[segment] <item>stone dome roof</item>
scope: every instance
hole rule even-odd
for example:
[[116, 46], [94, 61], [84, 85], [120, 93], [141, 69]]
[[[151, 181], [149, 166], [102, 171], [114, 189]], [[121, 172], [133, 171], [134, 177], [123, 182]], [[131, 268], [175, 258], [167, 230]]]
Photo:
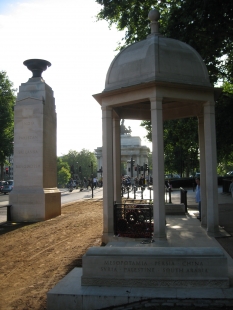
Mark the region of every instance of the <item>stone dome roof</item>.
[[189, 45], [177, 40], [161, 36], [158, 31], [158, 24], [159, 14], [157, 10], [152, 10], [149, 14], [149, 18], [151, 21], [151, 33], [145, 40], [132, 44], [124, 49], [115, 57], [110, 66], [106, 77], [105, 88], [104, 92], [111, 90], [154, 81], [158, 82], [175, 83], [211, 87], [211, 86], [207, 69], [200, 55]]

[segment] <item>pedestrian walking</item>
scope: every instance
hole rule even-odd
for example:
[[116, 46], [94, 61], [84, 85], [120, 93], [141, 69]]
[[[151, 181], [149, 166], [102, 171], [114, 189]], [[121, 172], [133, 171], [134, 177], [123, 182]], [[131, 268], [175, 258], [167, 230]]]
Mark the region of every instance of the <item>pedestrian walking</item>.
[[200, 183], [200, 179], [199, 177], [195, 179], [197, 185], [196, 188], [195, 194], [196, 202], [198, 203], [199, 215], [197, 218], [198, 219], [202, 220], [201, 219], [201, 192]]

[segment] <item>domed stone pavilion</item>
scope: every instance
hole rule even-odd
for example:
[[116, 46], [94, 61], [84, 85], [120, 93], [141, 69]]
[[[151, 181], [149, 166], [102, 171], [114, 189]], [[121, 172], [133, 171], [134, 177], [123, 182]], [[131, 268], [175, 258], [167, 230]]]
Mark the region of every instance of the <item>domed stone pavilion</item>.
[[145, 40], [132, 44], [121, 51], [114, 59], [109, 68], [106, 79], [105, 88], [102, 92], [93, 96], [98, 101], [102, 109], [103, 141], [103, 177], [104, 181], [103, 196], [104, 220], [103, 241], [108, 242], [114, 236], [113, 201], [121, 202], [120, 177], [120, 119], [148, 120], [152, 121], [153, 169], [153, 179], [154, 201], [153, 207], [154, 225], [154, 238], [166, 238], [164, 190], [164, 156], [163, 133], [163, 121], [167, 120], [194, 117], [198, 118], [198, 126], [200, 155], [202, 218], [202, 226], [206, 228], [208, 232], [215, 233], [219, 231], [218, 220], [216, 158], [215, 113], [215, 95], [216, 91], [210, 82], [207, 69], [200, 55], [190, 46], [180, 41], [162, 36], [158, 30], [159, 11], [153, 9], [148, 16], [151, 22], [151, 33]]
[[[198, 53], [188, 45], [179, 41], [162, 37], [158, 32], [158, 24], [159, 14], [157, 10], [152, 10], [149, 15], [151, 22], [151, 33], [146, 40], [133, 44], [120, 52], [113, 61], [108, 71], [104, 92], [93, 96], [101, 104], [103, 121], [103, 241], [107, 246], [91, 246], [82, 258], [82, 268], [75, 268], [54, 288], [48, 294], [48, 310], [56, 310], [65, 308], [89, 310], [148, 306], [150, 302], [159, 307], [168, 304], [187, 307], [187, 301], [192, 305], [207, 303], [211, 306], [215, 303], [219, 305], [226, 298], [226, 305], [230, 305], [232, 293], [232, 259], [218, 246], [214, 236], [219, 233], [215, 133], [215, 115], [214, 102], [215, 90], [210, 84], [206, 67]], [[120, 119], [152, 120], [153, 164], [153, 185], [154, 195], [153, 206], [154, 234], [152, 240], [143, 240], [114, 236], [114, 201], [121, 203], [120, 165], [121, 161], [120, 128]], [[199, 124], [202, 218], [201, 227], [199, 221], [189, 214], [167, 216], [167, 227], [165, 219], [163, 120], [185, 118], [197, 116]]]

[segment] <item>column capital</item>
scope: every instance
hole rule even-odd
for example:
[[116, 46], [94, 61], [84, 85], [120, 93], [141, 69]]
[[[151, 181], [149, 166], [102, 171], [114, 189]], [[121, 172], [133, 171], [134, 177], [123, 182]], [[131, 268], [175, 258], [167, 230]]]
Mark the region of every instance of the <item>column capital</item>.
[[203, 106], [204, 108], [204, 114], [215, 114], [215, 102], [213, 101], [209, 101], [205, 102]]
[[207, 101], [204, 103], [204, 107], [207, 106], [215, 106], [215, 101]]
[[108, 107], [101, 107], [102, 111], [102, 118], [108, 118], [106, 117], [111, 118], [112, 118], [112, 115], [113, 109]]
[[161, 97], [151, 97], [149, 98], [151, 105], [151, 110], [158, 109], [162, 110], [162, 102], [163, 98]]
[[113, 111], [113, 108], [108, 106], [101, 106], [102, 111]]
[[203, 124], [204, 122], [204, 116], [205, 115], [201, 114], [197, 116], [198, 120], [199, 125], [200, 124]]

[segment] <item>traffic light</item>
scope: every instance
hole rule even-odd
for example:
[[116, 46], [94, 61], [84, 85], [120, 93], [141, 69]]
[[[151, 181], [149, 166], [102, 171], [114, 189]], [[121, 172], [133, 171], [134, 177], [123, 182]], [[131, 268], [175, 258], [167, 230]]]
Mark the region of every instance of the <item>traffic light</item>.
[[144, 166], [144, 170], [147, 171], [148, 169], [148, 164], [145, 163]]
[[81, 174], [82, 170], [81, 166], [79, 166], [79, 167], [79, 171]]
[[9, 168], [5, 168], [5, 173], [8, 174], [9, 174]]
[[134, 168], [135, 172], [136, 171], [138, 170], [136, 165]]

